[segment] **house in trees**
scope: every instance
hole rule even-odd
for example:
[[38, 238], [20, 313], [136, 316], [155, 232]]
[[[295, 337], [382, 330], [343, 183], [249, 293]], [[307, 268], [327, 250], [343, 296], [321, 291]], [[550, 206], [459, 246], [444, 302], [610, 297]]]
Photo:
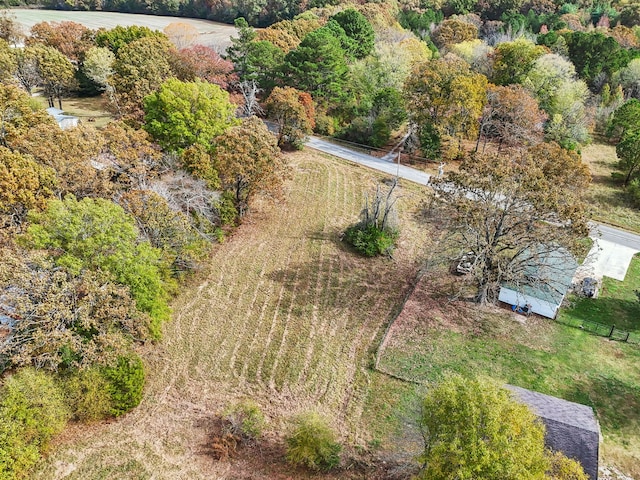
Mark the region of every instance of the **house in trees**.
[[501, 286], [498, 297], [499, 301], [518, 307], [523, 308], [529, 313], [535, 313], [548, 318], [555, 318], [564, 298], [572, 283], [578, 264], [569, 251], [563, 248], [540, 245], [535, 251], [529, 250], [523, 252], [521, 260], [517, 263], [520, 270], [516, 280], [504, 282]]
[[79, 118], [74, 116], [64, 114], [64, 112], [57, 108], [51, 107], [46, 109], [47, 113], [52, 116], [59, 126], [63, 130], [76, 127], [79, 121]]
[[508, 385], [507, 388], [513, 392], [515, 398], [526, 405], [541, 419], [545, 426], [545, 443], [547, 447], [555, 451], [560, 451], [566, 456], [579, 462], [591, 480], [598, 480], [598, 462], [600, 431], [598, 422], [591, 407], [568, 401], [555, 397], [514, 386]]

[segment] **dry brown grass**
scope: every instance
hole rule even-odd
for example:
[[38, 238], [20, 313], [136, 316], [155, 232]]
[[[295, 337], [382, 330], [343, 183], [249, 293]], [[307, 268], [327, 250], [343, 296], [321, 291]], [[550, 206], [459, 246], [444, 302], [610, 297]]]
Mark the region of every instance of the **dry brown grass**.
[[[214, 250], [200, 279], [174, 302], [174, 319], [165, 326], [164, 341], [146, 353], [148, 378], [145, 396], [140, 406], [120, 420], [91, 427], [81, 426], [70, 430], [59, 441], [54, 453], [42, 464], [34, 478], [190, 478], [249, 478], [238, 472], [243, 460], [215, 461], [207, 454], [210, 419], [236, 400], [249, 397], [259, 403], [270, 420], [270, 431], [281, 432], [287, 417], [312, 407], [328, 415], [348, 443], [363, 444], [370, 438], [362, 417], [371, 382], [368, 366], [393, 310], [402, 300], [428, 247], [428, 231], [415, 223], [413, 212], [422, 195], [419, 187], [400, 185], [402, 232], [394, 261], [387, 258], [367, 259], [356, 256], [340, 240], [342, 230], [357, 218], [365, 190], [373, 189], [379, 177], [370, 171], [309, 152], [289, 154], [293, 172], [285, 202], [279, 205], [264, 199], [234, 236]], [[274, 478], [256, 468], [251, 478]]]

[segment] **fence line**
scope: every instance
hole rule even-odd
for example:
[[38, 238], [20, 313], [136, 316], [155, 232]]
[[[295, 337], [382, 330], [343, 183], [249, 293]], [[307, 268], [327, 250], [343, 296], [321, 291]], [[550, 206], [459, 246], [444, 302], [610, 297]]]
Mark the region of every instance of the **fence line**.
[[608, 325], [589, 320], [582, 320], [564, 319], [560, 320], [556, 319], [558, 323], [564, 324], [572, 327], [581, 329], [597, 335], [609, 338], [613, 340], [619, 341], [636, 345], [640, 345], [640, 333], [626, 331], [618, 328], [613, 325]]

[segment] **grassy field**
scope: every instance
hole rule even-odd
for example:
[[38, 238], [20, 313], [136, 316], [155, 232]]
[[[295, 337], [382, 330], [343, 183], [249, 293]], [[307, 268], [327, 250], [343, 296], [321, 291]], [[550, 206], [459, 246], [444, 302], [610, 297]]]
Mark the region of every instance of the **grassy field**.
[[595, 143], [586, 147], [582, 151], [582, 158], [588, 164], [592, 174], [592, 182], [587, 196], [591, 210], [591, 216], [594, 220], [620, 227], [640, 234], [640, 209], [632, 205], [625, 196], [620, 184], [612, 180], [611, 173], [615, 171], [614, 166], [617, 160], [614, 146], [599, 143]]
[[[62, 103], [63, 111], [67, 114], [79, 117], [80, 121], [86, 124], [92, 125], [98, 128], [102, 127], [114, 119], [113, 115], [107, 110], [105, 104], [106, 100], [100, 96], [98, 97], [83, 97], [63, 98]], [[34, 99], [46, 109], [48, 106], [47, 99], [42, 96], [35, 96]], [[56, 108], [59, 107], [56, 100]]]
[[578, 297], [571, 298], [571, 307], [561, 309], [558, 319], [570, 322], [584, 320], [589, 320], [608, 325], [614, 325], [620, 329], [632, 332], [640, 333], [640, 302], [635, 292], [640, 289], [640, 256], [635, 256], [631, 263], [626, 276], [624, 282], [604, 277], [598, 298], [594, 299]]
[[365, 408], [378, 396], [372, 388], [385, 381], [383, 376], [370, 370], [376, 349], [383, 332], [405, 296], [422, 260], [430, 249], [429, 232], [416, 223], [414, 211], [422, 196], [420, 188], [402, 184], [399, 190], [402, 225], [400, 244], [393, 258], [367, 259], [354, 255], [340, 239], [344, 228], [357, 219], [365, 191], [373, 189], [379, 177], [370, 171], [315, 154], [302, 152], [289, 155], [293, 172], [285, 202], [278, 206], [269, 200], [261, 203], [232, 238], [216, 248], [198, 280], [174, 302], [174, 319], [166, 325], [163, 342], [147, 352], [148, 385], [141, 406], [116, 422], [72, 429], [59, 439], [49, 458], [41, 464], [35, 478], [93, 479], [98, 478], [223, 478], [266, 479], [281, 478], [261, 471], [250, 471], [243, 462], [214, 462], [207, 453], [207, 437], [212, 417], [233, 402], [246, 397], [256, 399], [268, 415], [272, 432], [282, 431], [284, 423], [293, 413], [316, 408], [328, 415], [347, 443], [364, 446], [375, 444], [385, 433], [388, 418], [374, 419]]
[[577, 402], [593, 406], [600, 422], [604, 438], [602, 449], [605, 463], [616, 464], [638, 479], [640, 475], [640, 347], [614, 342], [542, 318], [518, 316], [507, 310], [498, 309], [482, 310], [470, 304], [451, 303], [436, 294], [442, 288], [428, 278], [439, 276], [434, 273], [425, 277], [390, 331], [379, 364], [381, 370], [408, 380], [423, 383], [438, 380], [451, 371], [467, 375], [488, 375], [508, 383]]
[[201, 44], [225, 49], [230, 43], [229, 37], [236, 35], [236, 30], [234, 26], [205, 20], [162, 16], [105, 12], [68, 11], [52, 10], [19, 9], [11, 9], [12, 13], [27, 32], [35, 24], [44, 21], [52, 22], [73, 21], [84, 25], [88, 28], [96, 30], [100, 28], [112, 28], [116, 26], [130, 26], [135, 25], [148, 27], [153, 30], [162, 30], [171, 23], [178, 22], [186, 23], [196, 28], [200, 34], [196, 42]]

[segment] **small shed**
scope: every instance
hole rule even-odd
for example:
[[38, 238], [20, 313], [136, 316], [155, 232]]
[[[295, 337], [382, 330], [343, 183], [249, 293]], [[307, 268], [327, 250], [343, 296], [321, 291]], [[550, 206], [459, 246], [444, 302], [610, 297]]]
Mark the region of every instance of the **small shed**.
[[545, 445], [555, 451], [560, 451], [566, 456], [579, 462], [591, 480], [598, 480], [598, 463], [600, 432], [599, 424], [591, 407], [515, 386], [507, 385], [507, 388], [513, 392], [515, 398], [529, 407], [542, 421], [546, 427], [545, 440]]
[[61, 129], [67, 129], [76, 127], [78, 125], [79, 119], [78, 117], [64, 114], [62, 110], [54, 107], [46, 108], [47, 113], [53, 117], [56, 121]]
[[531, 312], [550, 318], [555, 318], [565, 296], [567, 292], [571, 287], [573, 278], [578, 266], [576, 261], [569, 251], [562, 247], [552, 248], [541, 245], [534, 254], [531, 250], [523, 252], [521, 263], [522, 267], [522, 280], [506, 282], [501, 285], [498, 298], [501, 302], [522, 307], [529, 304]]

